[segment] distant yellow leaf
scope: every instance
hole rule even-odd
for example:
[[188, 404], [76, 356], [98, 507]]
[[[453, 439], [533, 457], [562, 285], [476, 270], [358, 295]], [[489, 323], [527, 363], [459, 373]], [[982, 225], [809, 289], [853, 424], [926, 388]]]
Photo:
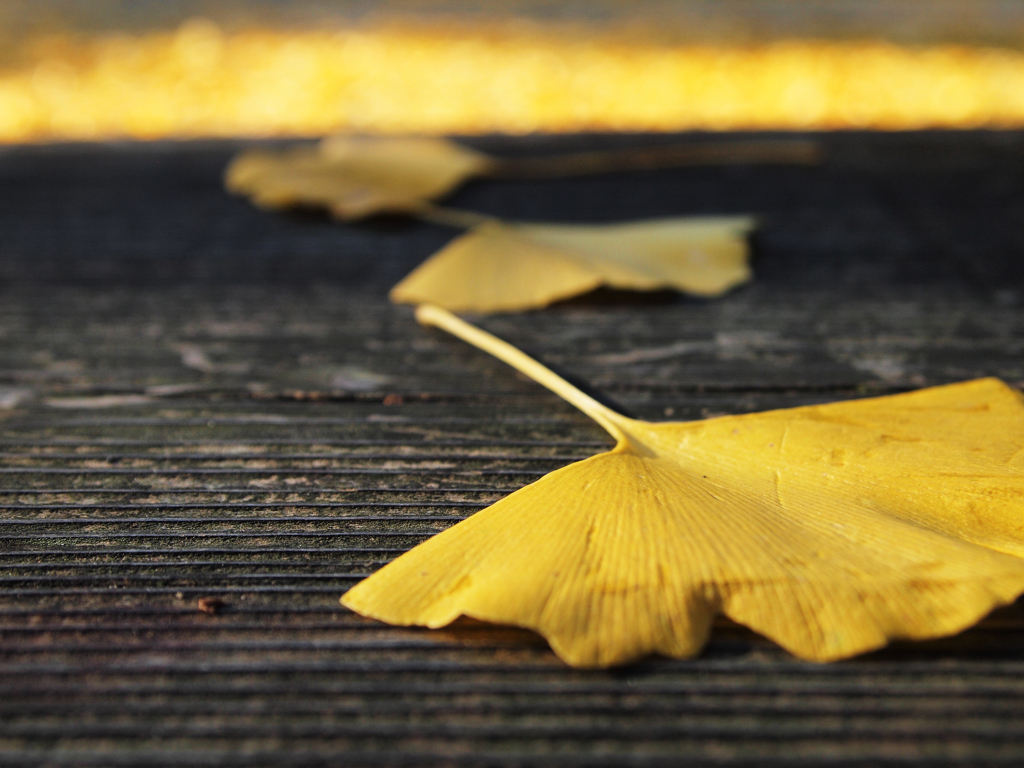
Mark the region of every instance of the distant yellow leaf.
[[515, 311], [537, 308], [604, 286], [622, 289], [645, 290], [672, 288], [704, 296], [715, 296], [751, 278], [746, 236], [755, 226], [753, 217], [678, 218], [608, 225], [567, 225], [507, 224], [491, 221], [478, 225], [427, 260], [391, 290], [391, 300], [400, 303], [431, 303], [456, 311], [490, 312]]
[[500, 178], [548, 178], [676, 166], [761, 163], [812, 164], [820, 161], [821, 153], [816, 143], [803, 140], [762, 140], [685, 143], [546, 156], [498, 158], [440, 138], [338, 136], [328, 137], [316, 145], [275, 152], [264, 150], [244, 152], [233, 160], [226, 171], [226, 186], [233, 192], [251, 197], [256, 204], [270, 208], [304, 205], [326, 208], [341, 219], [350, 220], [382, 212], [415, 213], [428, 209], [431, 201], [446, 195], [470, 177], [485, 176]]
[[445, 194], [468, 178], [486, 170], [492, 162], [486, 155], [446, 140], [426, 138], [366, 138], [339, 136], [325, 139], [316, 146], [295, 148], [279, 152], [261, 150], [242, 153], [232, 161], [226, 172], [226, 186], [233, 192], [249, 196], [257, 205], [272, 208], [302, 205], [324, 207], [341, 219], [350, 220], [385, 211], [411, 213], [421, 210], [431, 200]]
[[601, 405], [511, 346], [435, 307], [420, 307], [420, 322], [438, 325], [502, 359], [569, 400], [608, 430], [618, 442], [610, 451], [557, 470], [406, 553], [343, 595], [342, 602], [357, 612], [395, 624], [440, 627], [461, 616], [537, 630], [566, 663], [587, 667], [624, 663], [654, 652], [680, 658], [697, 654], [708, 637], [712, 616], [720, 612], [768, 637], [803, 659], [830, 661], [878, 648], [895, 638], [924, 639], [955, 633], [1024, 592], [1024, 408], [1020, 394], [991, 378], [885, 397], [681, 423], [651, 423], [626, 418]]

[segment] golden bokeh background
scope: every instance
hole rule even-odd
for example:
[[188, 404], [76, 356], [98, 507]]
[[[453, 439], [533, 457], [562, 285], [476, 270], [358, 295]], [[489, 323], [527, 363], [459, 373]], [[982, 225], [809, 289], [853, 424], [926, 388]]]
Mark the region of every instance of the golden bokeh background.
[[38, 34], [23, 42], [19, 54], [0, 68], [0, 143], [127, 138], [317, 135], [336, 131], [439, 134], [505, 132], [741, 130], [748, 129], [889, 129], [1009, 127], [1024, 126], [1024, 51], [1005, 45], [950, 43], [899, 44], [879, 39], [837, 40], [799, 38], [738, 42], [664, 41], [610, 29], [534, 24], [463, 24], [451, 28], [390, 22], [320, 30], [252, 28], [227, 31], [208, 18], [194, 17], [168, 31]]

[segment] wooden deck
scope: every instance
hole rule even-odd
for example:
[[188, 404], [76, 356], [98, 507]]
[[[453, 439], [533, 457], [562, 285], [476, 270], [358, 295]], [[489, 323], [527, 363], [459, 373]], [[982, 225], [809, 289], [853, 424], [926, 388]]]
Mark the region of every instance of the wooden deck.
[[[0, 764], [14, 766], [502, 766], [1019, 765], [1024, 762], [1024, 610], [1010, 606], [958, 638], [894, 647], [844, 664], [807, 665], [739, 627], [722, 622], [705, 654], [694, 661], [654, 660], [604, 673], [568, 670], [529, 632], [468, 624], [437, 632], [381, 626], [343, 610], [337, 597], [355, 581], [415, 543], [547, 472], [610, 445], [599, 428], [546, 391], [452, 337], [416, 326], [409, 309], [387, 304], [386, 289], [454, 234], [451, 230], [397, 219], [342, 226], [314, 213], [263, 213], [221, 191], [220, 172], [237, 145], [196, 143], [12, 148], [0, 151], [0, 599]], [[679, 420], [872, 395], [991, 375], [1024, 386], [1024, 133], [819, 135], [827, 160], [819, 167], [729, 167], [635, 173], [576, 180], [473, 183], [450, 204], [515, 219], [583, 222], [698, 213], [761, 213], [753, 283], [718, 301], [602, 293], [535, 313], [487, 318], [481, 323], [638, 417]], [[477, 139], [476, 144], [510, 154], [664, 141], [672, 137]], [[198, 610], [201, 597], [223, 601], [217, 613]]]

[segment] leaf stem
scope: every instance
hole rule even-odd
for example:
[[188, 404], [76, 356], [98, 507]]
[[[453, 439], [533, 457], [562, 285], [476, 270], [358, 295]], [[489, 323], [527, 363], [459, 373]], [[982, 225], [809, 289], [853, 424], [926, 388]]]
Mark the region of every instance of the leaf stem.
[[498, 220], [495, 217], [475, 212], [437, 206], [428, 204], [416, 211], [415, 215], [421, 220], [467, 230], [484, 223]]
[[751, 140], [731, 142], [708, 142], [565, 154], [545, 157], [505, 158], [494, 158], [494, 163], [482, 174], [492, 178], [521, 179], [548, 178], [684, 166], [736, 164], [818, 164], [823, 154], [818, 143], [806, 140]]
[[415, 311], [416, 318], [421, 324], [439, 327], [472, 345], [496, 357], [558, 395], [596, 421], [619, 443], [627, 442], [628, 438], [621, 425], [629, 420], [592, 398], [540, 363], [510, 344], [462, 320], [446, 310], [432, 304], [421, 304]]

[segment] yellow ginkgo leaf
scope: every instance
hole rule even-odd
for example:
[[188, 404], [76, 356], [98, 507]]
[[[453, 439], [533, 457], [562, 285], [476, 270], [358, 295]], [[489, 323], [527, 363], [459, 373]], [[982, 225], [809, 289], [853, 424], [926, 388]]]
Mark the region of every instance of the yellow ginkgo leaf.
[[325, 207], [339, 218], [351, 221], [380, 211], [414, 213], [424, 208], [430, 200], [442, 196], [467, 179], [486, 170], [492, 162], [486, 155], [446, 140], [427, 138], [367, 138], [338, 136], [325, 139], [317, 146], [295, 148], [279, 152], [260, 150], [242, 153], [231, 162], [226, 172], [226, 186], [233, 192], [249, 196], [257, 205], [274, 208], [301, 205]]
[[227, 189], [250, 197], [259, 205], [272, 208], [302, 205], [324, 207], [346, 221], [381, 212], [418, 213], [468, 179], [479, 176], [502, 178], [548, 178], [677, 166], [758, 163], [811, 164], [821, 161], [821, 153], [816, 143], [803, 140], [763, 140], [703, 142], [573, 153], [553, 156], [497, 158], [441, 138], [361, 137], [342, 135], [325, 138], [319, 145], [274, 152], [263, 150], [244, 152], [233, 160], [226, 172]]
[[751, 278], [747, 235], [756, 225], [752, 216], [677, 218], [618, 224], [584, 225], [508, 224], [487, 220], [456, 239], [417, 268], [391, 290], [391, 300], [400, 303], [431, 303], [456, 311], [491, 312], [519, 311], [541, 307], [604, 286], [621, 289], [646, 290], [672, 288], [703, 296], [716, 296]]
[[1024, 592], [1024, 408], [1020, 394], [991, 378], [885, 397], [681, 423], [651, 423], [625, 418], [597, 402], [511, 346], [435, 307], [420, 307], [420, 322], [438, 325], [501, 358], [579, 407], [616, 437], [614, 449], [553, 472], [406, 553], [343, 595], [342, 602], [357, 612], [395, 624], [440, 627], [461, 616], [529, 628], [543, 635], [562, 659], [575, 666], [607, 666], [655, 653], [676, 657], [692, 656], [705, 644], [713, 615], [720, 612], [808, 660], [830, 661], [878, 648], [895, 638], [924, 639], [955, 633]]

